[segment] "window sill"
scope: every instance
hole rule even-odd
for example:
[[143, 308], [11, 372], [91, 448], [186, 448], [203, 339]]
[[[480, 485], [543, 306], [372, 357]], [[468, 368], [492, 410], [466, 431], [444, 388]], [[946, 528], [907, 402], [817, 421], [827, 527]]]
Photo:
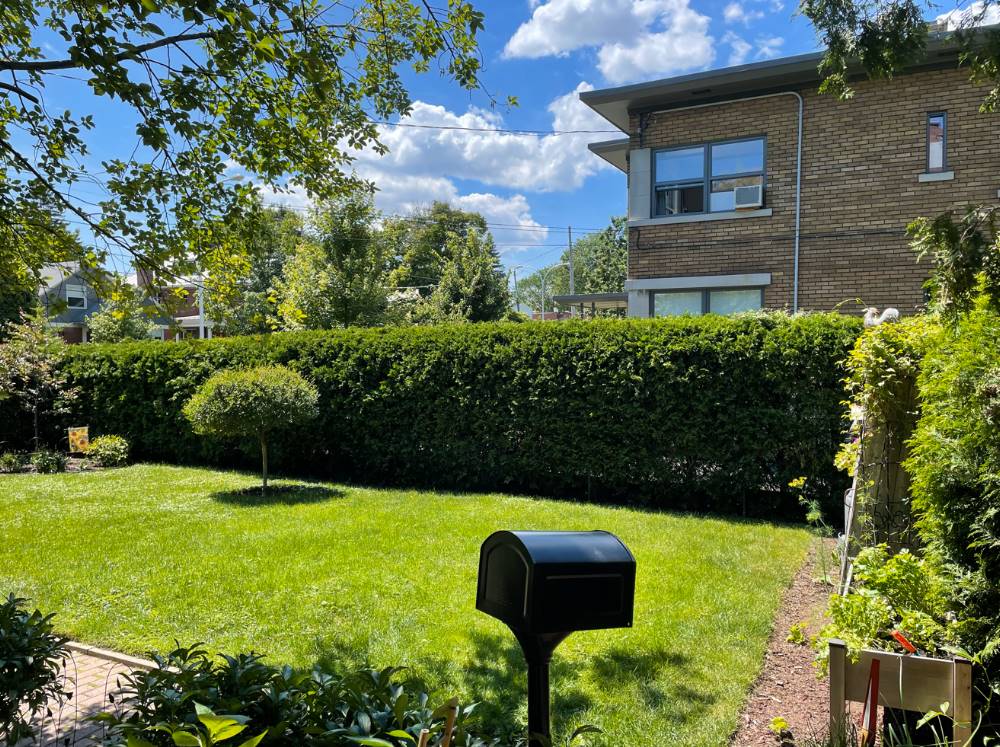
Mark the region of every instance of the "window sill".
[[922, 173], [918, 175], [918, 181], [922, 183], [931, 182], [950, 181], [954, 179], [954, 171], [947, 171]]
[[773, 212], [769, 207], [763, 209], [691, 214], [686, 215], [664, 216], [649, 218], [628, 220], [628, 227], [636, 227], [658, 225], [690, 223], [764, 217], [770, 217]]

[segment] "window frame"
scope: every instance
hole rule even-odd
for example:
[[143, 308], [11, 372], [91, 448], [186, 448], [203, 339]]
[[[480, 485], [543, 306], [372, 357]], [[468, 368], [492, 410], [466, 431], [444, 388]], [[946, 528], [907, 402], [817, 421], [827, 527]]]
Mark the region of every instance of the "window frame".
[[[89, 302], [86, 285], [66, 283], [64, 286], [64, 294], [67, 305], [67, 308], [75, 310], [87, 310], [89, 306]], [[83, 302], [82, 305], [75, 306], [70, 303], [71, 289], [75, 289], [71, 292], [74, 298], [81, 298]]]
[[[748, 136], [690, 143], [651, 150], [651, 174], [650, 215], [655, 218], [662, 217], [675, 217], [679, 215], [692, 215], [719, 214], [733, 212], [732, 210], [711, 210], [711, 185], [713, 181], [761, 176], [762, 205], [767, 183], [768, 141], [766, 133]], [[758, 140], [762, 142], [762, 169], [758, 171], [733, 173], [712, 177], [712, 147]], [[666, 181], [659, 181], [656, 176], [658, 154], [699, 148], [703, 148], [703, 177], [699, 180], [695, 179]], [[703, 192], [703, 209], [699, 212], [680, 213], [674, 214], [657, 212], [657, 193], [665, 189], [675, 189], [694, 186], [701, 184]]]
[[667, 318], [655, 316], [655, 300], [657, 295], [663, 295], [681, 293], [692, 293], [697, 292], [701, 294], [701, 309], [699, 316], [711, 313], [711, 293], [717, 291], [745, 291], [758, 290], [760, 295], [760, 309], [764, 309], [764, 298], [765, 286], [750, 285], [752, 286], [714, 286], [699, 288], [680, 288], [653, 290], [649, 292], [649, 318]]
[[[926, 113], [925, 124], [925, 173], [929, 174], [946, 172], [949, 170], [948, 155], [948, 118], [947, 111], [930, 111]], [[931, 147], [931, 139], [930, 135], [931, 127], [931, 119], [937, 117], [941, 117], [943, 122], [942, 131], [942, 162], [941, 166], [932, 168], [930, 163]]]

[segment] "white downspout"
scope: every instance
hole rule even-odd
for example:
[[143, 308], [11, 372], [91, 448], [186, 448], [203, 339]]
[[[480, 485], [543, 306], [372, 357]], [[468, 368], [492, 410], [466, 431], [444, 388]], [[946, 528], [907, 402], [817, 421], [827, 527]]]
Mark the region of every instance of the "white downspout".
[[797, 91], [783, 91], [774, 93], [678, 107], [653, 111], [648, 113], [649, 115], [716, 106], [753, 100], [782, 96], [794, 96], [798, 102], [797, 144], [796, 157], [795, 223], [794, 232], [793, 277], [793, 293], [792, 306], [793, 312], [798, 312], [799, 282], [800, 235], [801, 217], [801, 180], [804, 102], [802, 97]]

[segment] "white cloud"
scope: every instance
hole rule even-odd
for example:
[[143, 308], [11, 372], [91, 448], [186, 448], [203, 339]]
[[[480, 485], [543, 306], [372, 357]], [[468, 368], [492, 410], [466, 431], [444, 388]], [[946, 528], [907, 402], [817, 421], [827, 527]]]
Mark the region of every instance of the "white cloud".
[[530, 19], [519, 27], [505, 47], [504, 56], [510, 58], [533, 58], [566, 54], [573, 50], [592, 47], [598, 48], [598, 67], [609, 81], [617, 83], [708, 66], [714, 58], [713, 40], [708, 34], [710, 18], [692, 9], [688, 0], [549, 0], [535, 8]]
[[764, 12], [760, 10], [749, 10], [740, 2], [734, 0], [727, 5], [724, 10], [724, 18], [726, 23], [733, 24], [741, 23], [747, 26], [754, 21], [764, 17]]
[[[536, 244], [545, 240], [546, 233], [532, 215], [530, 202], [523, 192], [571, 191], [580, 188], [588, 177], [609, 166], [587, 151], [587, 142], [610, 137], [584, 132], [562, 135], [514, 135], [496, 131], [508, 127], [500, 113], [473, 108], [458, 114], [442, 106], [416, 101], [403, 124], [431, 126], [427, 128], [380, 126], [380, 138], [390, 151], [383, 156], [368, 148], [358, 154], [353, 167], [359, 176], [376, 184], [376, 206], [387, 215], [405, 214], [438, 200], [483, 214], [489, 223], [505, 225], [492, 230], [499, 245]], [[553, 131], [610, 130], [610, 125], [578, 100], [580, 92], [593, 89], [586, 81], [572, 91], [553, 100], [548, 107]], [[267, 204], [285, 204], [297, 209], [311, 205], [303, 190], [294, 189], [281, 193], [266, 188], [261, 192]], [[486, 188], [474, 190], [460, 189], [456, 180], [477, 182]], [[436, 129], [441, 126], [471, 129]]]
[[[385, 172], [438, 176], [477, 181], [487, 185], [541, 192], [573, 190], [582, 186], [584, 180], [603, 167], [603, 162], [587, 153], [586, 144], [602, 137], [586, 133], [563, 135], [516, 135], [499, 132], [395, 127], [382, 127], [381, 140], [390, 150], [384, 157], [370, 150], [361, 153], [357, 161], [359, 173], [372, 165]], [[418, 101], [413, 106], [410, 116], [400, 121], [404, 124], [440, 126], [493, 130], [504, 128], [504, 120], [498, 113], [472, 108], [459, 115], [441, 106]], [[608, 123], [579, 101], [579, 92], [592, 89], [588, 83], [581, 83], [575, 90], [552, 101], [548, 107], [554, 130], [610, 130]]]
[[1000, 23], [1000, 7], [993, 3], [986, 4], [981, 0], [977, 0], [965, 8], [958, 8], [936, 17], [936, 23], [942, 25], [946, 30], [951, 31], [978, 26], [992, 25]]
[[728, 32], [722, 37], [722, 42], [729, 45], [730, 49], [730, 55], [728, 61], [728, 65], [733, 66], [744, 64], [754, 46], [741, 37], [732, 32]]
[[757, 50], [756, 57], [759, 59], [768, 59], [773, 58], [781, 54], [784, 41], [782, 37], [773, 36], [775, 37], [758, 37], [756, 40]]

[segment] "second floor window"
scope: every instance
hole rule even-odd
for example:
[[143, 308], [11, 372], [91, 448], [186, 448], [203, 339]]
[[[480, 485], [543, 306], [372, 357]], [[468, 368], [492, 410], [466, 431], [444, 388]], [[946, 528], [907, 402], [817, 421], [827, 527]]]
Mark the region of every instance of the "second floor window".
[[942, 112], [928, 114], [927, 121], [927, 173], [938, 172], [947, 170], [947, 114]]
[[87, 309], [87, 300], [85, 287], [81, 285], [66, 284], [65, 291], [67, 304], [68, 308]]
[[762, 137], [657, 151], [654, 157], [654, 211], [656, 215], [665, 216], [694, 213], [731, 211], [735, 209], [735, 188], [745, 186], [763, 186], [765, 169], [765, 143]]

